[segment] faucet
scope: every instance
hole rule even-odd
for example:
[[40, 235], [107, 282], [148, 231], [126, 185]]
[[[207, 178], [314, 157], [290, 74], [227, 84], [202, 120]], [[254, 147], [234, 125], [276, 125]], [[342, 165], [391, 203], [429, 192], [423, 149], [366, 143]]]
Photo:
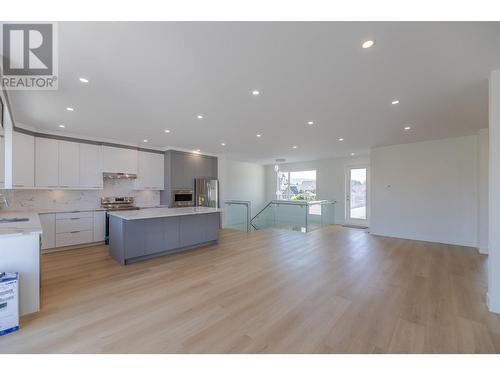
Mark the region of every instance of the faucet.
[[4, 194], [0, 194], [0, 207], [1, 209], [2, 205], [6, 208], [10, 207], [9, 206], [6, 196]]

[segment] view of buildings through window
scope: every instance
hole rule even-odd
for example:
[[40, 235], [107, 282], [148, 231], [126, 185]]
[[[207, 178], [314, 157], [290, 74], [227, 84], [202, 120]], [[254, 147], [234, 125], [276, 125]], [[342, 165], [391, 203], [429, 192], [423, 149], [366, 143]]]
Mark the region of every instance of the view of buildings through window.
[[278, 185], [277, 198], [285, 200], [316, 200], [316, 170], [311, 170], [309, 171], [294, 171], [292, 172], [278, 171]]

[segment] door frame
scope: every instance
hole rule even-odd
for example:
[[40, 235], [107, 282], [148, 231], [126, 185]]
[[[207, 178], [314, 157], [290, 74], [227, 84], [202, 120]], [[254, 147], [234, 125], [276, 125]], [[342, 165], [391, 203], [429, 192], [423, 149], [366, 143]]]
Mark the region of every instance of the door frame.
[[[370, 164], [361, 164], [359, 165], [350, 165], [346, 166], [345, 175], [345, 191], [344, 195], [345, 213], [345, 223], [348, 225], [352, 225], [369, 226], [370, 220], [370, 205], [371, 201], [370, 196], [371, 187], [370, 172]], [[350, 179], [352, 169], [363, 169], [364, 167], [366, 170], [366, 179], [367, 183], [366, 192], [366, 219], [354, 219], [350, 218]]]

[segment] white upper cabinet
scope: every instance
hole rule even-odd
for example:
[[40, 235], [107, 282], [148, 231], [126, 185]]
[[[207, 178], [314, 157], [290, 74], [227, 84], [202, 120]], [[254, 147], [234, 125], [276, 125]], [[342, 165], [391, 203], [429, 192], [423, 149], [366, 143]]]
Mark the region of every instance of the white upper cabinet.
[[137, 150], [106, 146], [102, 146], [103, 160], [103, 172], [118, 173], [122, 173], [137, 174], [138, 158], [138, 154]]
[[140, 151], [138, 154], [138, 173], [137, 179], [135, 182], [135, 189], [142, 190], [140, 189], [151, 190], [164, 190], [164, 155], [162, 154], [153, 153]]
[[17, 132], [13, 132], [12, 167], [12, 182], [13, 188], [25, 188], [34, 186], [34, 158], [35, 144], [34, 137], [32, 136]]
[[101, 146], [81, 143], [79, 146], [79, 181], [81, 187], [94, 189], [103, 187], [102, 152]]
[[48, 188], [99, 189], [103, 186], [101, 146], [94, 145], [75, 142], [61, 141], [52, 139], [36, 137], [36, 168], [35, 179], [37, 187]]
[[47, 187], [52, 188], [59, 187], [59, 141], [57, 140], [46, 138], [38, 138], [37, 136], [35, 143], [36, 154], [35, 163], [35, 182], [37, 187]]
[[5, 142], [3, 137], [0, 137], [0, 188], [3, 188], [5, 183]]
[[73, 142], [59, 141], [59, 158], [58, 162], [59, 172], [59, 187], [80, 187], [80, 182], [79, 180], [80, 176], [79, 171], [80, 159], [79, 148], [80, 144]]

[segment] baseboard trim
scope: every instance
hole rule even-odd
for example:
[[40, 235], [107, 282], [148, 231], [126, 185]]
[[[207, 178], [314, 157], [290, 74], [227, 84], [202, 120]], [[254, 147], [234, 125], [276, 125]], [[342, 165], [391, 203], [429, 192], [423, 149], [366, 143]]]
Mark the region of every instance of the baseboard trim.
[[478, 247], [478, 249], [479, 253], [484, 254], [486, 254], [486, 256], [489, 252], [487, 247]]
[[371, 227], [371, 234], [377, 236], [395, 238], [426, 242], [437, 243], [460, 246], [468, 247], [477, 248], [477, 243], [458, 242], [450, 241], [439, 239], [424, 237], [408, 235], [398, 234], [391, 234], [375, 232]]
[[45, 254], [63, 251], [72, 250], [89, 247], [100, 245], [102, 245], [106, 242], [102, 241], [97, 241], [99, 242], [86, 243], [77, 245], [73, 245], [64, 247], [53, 248], [47, 249], [43, 249], [40, 253]]
[[500, 299], [495, 300], [491, 298], [489, 292], [486, 295], [487, 304], [489, 311], [498, 314], [500, 314]]

